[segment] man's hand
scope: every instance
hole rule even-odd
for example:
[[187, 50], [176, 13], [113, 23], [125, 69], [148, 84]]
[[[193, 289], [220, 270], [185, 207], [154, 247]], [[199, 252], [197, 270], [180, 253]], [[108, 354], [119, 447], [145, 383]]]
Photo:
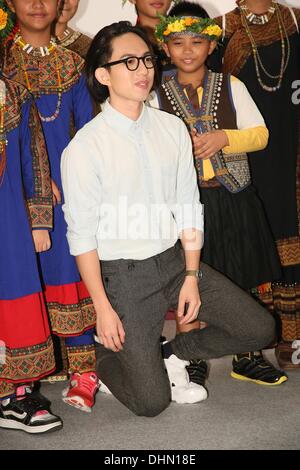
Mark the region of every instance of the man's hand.
[[[194, 321], [197, 319], [201, 303], [198, 285], [198, 278], [191, 276], [186, 276], [184, 283], [180, 291], [179, 297], [178, 310], [178, 317], [180, 325], [184, 325]], [[185, 308], [186, 303], [188, 306], [188, 310], [184, 316]]]
[[51, 245], [51, 242], [49, 232], [46, 230], [33, 230], [32, 233], [33, 238], [36, 252], [39, 253], [44, 252], [50, 249]]
[[100, 309], [100, 311], [97, 315], [97, 323], [96, 327], [97, 331], [97, 335], [101, 344], [106, 348], [111, 350], [115, 352], [119, 352], [123, 349], [123, 345], [125, 341], [125, 332], [121, 320], [110, 304], [104, 308]]
[[198, 134], [197, 130], [193, 129], [191, 133], [192, 140], [193, 146], [193, 152], [196, 159], [206, 159], [210, 158], [216, 154], [220, 150], [229, 145], [229, 141], [226, 132], [222, 130], [217, 130], [209, 132], [202, 134]]
[[56, 204], [61, 204], [61, 194], [58, 187], [57, 186], [55, 182], [51, 179], [52, 194], [53, 202], [53, 206], [56, 206]]

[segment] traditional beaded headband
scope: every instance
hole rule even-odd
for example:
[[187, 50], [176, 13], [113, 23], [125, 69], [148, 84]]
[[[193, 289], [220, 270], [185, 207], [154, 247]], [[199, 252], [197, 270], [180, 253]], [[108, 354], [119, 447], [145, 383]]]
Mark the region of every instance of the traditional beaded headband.
[[155, 30], [155, 35], [159, 42], [166, 42], [175, 35], [187, 35], [199, 36], [209, 40], [210, 41], [218, 41], [222, 34], [222, 30], [212, 18], [203, 18], [187, 16], [177, 17], [176, 16], [170, 17], [159, 15], [160, 21]]

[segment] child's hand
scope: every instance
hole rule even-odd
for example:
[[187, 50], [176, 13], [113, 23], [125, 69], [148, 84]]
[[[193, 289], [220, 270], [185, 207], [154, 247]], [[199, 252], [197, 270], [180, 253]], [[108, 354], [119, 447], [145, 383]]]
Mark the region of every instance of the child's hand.
[[33, 230], [32, 233], [36, 252], [39, 253], [49, 250], [51, 246], [51, 242], [49, 232], [46, 230]]
[[217, 130], [202, 134], [198, 134], [196, 129], [193, 129], [191, 133], [193, 148], [194, 156], [198, 159], [206, 159], [210, 158], [216, 154], [220, 150], [229, 145], [229, 141], [226, 133], [222, 130]]
[[53, 206], [56, 206], [56, 204], [61, 204], [61, 195], [59, 190], [55, 182], [51, 179], [52, 192], [53, 202]]

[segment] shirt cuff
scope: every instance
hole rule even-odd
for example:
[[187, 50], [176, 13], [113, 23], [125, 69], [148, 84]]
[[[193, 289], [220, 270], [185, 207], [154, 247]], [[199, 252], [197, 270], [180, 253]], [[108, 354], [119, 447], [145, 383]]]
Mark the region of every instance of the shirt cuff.
[[97, 241], [95, 237], [80, 239], [72, 239], [68, 234], [67, 237], [70, 249], [70, 254], [74, 256], [78, 256], [94, 250], [97, 250], [98, 246], [98, 245]]

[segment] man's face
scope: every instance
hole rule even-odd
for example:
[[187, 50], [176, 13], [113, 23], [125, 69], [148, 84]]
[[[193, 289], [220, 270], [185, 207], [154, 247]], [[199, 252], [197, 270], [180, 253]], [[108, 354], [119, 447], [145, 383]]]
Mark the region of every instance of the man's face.
[[[113, 66], [108, 69], [104, 68], [100, 68], [96, 70], [96, 78], [103, 84], [108, 86], [112, 103], [121, 104], [128, 102], [144, 102], [147, 98], [152, 87], [154, 78], [155, 70], [146, 68], [142, 61], [140, 61], [138, 69], [134, 71], [128, 70], [124, 62]], [[108, 62], [112, 62], [129, 57], [141, 57], [151, 54], [147, 45], [138, 35], [132, 33], [127, 33], [114, 39], [112, 43], [113, 52], [111, 57]]]
[[169, 39], [169, 41], [163, 46], [167, 54], [178, 69], [186, 73], [193, 73], [199, 70], [204, 65], [207, 58], [212, 52], [217, 44], [201, 37], [182, 34]]
[[130, 0], [136, 7], [139, 14], [143, 14], [145, 16], [154, 19], [152, 18], [157, 18], [157, 13], [162, 14], [160, 15], [165, 15], [169, 9], [172, 2], [172, 0]]
[[42, 31], [50, 25], [51, 25], [56, 18], [59, 4], [59, 0], [7, 0], [8, 6], [15, 12], [18, 19], [20, 26], [33, 31]]
[[63, 2], [61, 14], [58, 20], [58, 23], [62, 23], [65, 24], [69, 22], [75, 15], [77, 11], [79, 6], [80, 0], [64, 0]]

